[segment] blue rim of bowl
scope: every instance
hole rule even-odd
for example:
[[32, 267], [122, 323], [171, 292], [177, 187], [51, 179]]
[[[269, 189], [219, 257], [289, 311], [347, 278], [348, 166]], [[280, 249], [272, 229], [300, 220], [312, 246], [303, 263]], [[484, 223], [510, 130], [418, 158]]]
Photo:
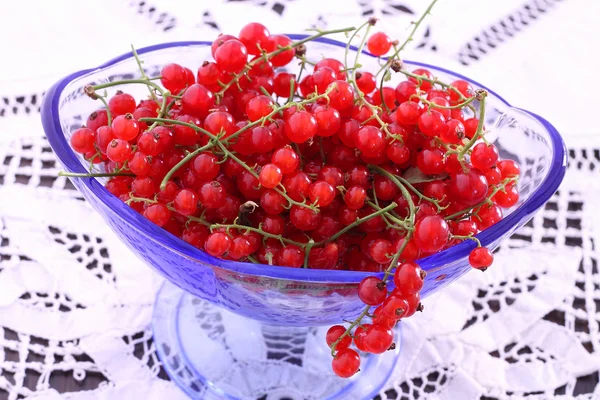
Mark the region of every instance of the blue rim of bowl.
[[[268, 277], [279, 279], [318, 282], [357, 283], [366, 276], [383, 275], [364, 272], [333, 270], [312, 270], [290, 268], [224, 260], [213, 257], [198, 249], [151, 223], [116, 197], [109, 193], [100, 182], [93, 178], [75, 178], [80, 180], [92, 193], [126, 223], [153, 240], [188, 258], [237, 273]], [[488, 245], [517, 227], [528, 216], [545, 204], [558, 188], [566, 172], [567, 154], [565, 144], [557, 130], [545, 119], [529, 111], [513, 107], [494, 91], [462, 75], [446, 69], [425, 63], [404, 61], [408, 64], [439, 71], [467, 81], [486, 90], [507, 106], [524, 112], [539, 121], [548, 132], [552, 143], [552, 160], [547, 176], [535, 193], [512, 213], [496, 224], [477, 235], [483, 246]], [[67, 171], [77, 173], [84, 173], [88, 172], [70, 147], [62, 131], [58, 108], [61, 95], [65, 87], [74, 80], [91, 72], [106, 68], [133, 57], [131, 52], [119, 56], [97, 67], [76, 72], [67, 76], [56, 83], [45, 95], [41, 110], [42, 125], [52, 148]], [[426, 270], [444, 265], [467, 256], [474, 245], [471, 241], [466, 241], [441, 252], [419, 260], [419, 264]], [[184, 41], [158, 44], [136, 50], [140, 55], [159, 50], [177, 47], [210, 46], [212, 42], [202, 41]], [[345, 48], [347, 44], [328, 38], [318, 38], [317, 42]], [[309, 35], [289, 34], [290, 39], [301, 40]], [[350, 46], [350, 50], [357, 51], [356, 46]], [[364, 55], [374, 57], [365, 50]]]

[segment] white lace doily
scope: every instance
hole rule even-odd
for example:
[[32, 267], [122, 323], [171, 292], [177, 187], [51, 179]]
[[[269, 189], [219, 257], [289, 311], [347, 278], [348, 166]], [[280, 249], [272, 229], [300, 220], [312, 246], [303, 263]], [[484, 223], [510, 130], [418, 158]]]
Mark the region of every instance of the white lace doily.
[[[76, 69], [92, 66], [126, 50], [130, 42], [139, 47], [154, 42], [186, 39], [211, 40], [219, 31], [234, 32], [247, 20], [262, 20], [275, 32], [298, 32], [310, 26], [351, 26], [372, 15], [380, 17], [382, 28], [402, 38], [410, 22], [428, 5], [426, 0], [299, 0], [197, 1], [175, 0], [91, 1], [58, 0], [13, 2], [2, 14], [0, 52], [11, 59], [0, 66], [0, 399], [114, 399], [182, 399], [186, 398], [161, 370], [149, 328], [154, 298], [162, 280], [125, 249], [66, 179], [56, 177], [60, 168], [42, 133], [38, 111], [42, 93], [55, 79]], [[600, 3], [596, 0], [441, 0], [409, 53], [410, 58], [443, 63], [489, 85], [514, 104], [548, 117], [565, 137], [572, 158], [564, 184], [542, 211], [502, 247], [493, 268], [484, 274], [474, 272], [424, 302], [427, 311], [403, 323], [404, 343], [401, 360], [380, 395], [380, 399], [600, 399], [600, 286], [597, 245], [600, 241], [600, 215], [596, 209], [599, 194], [600, 142], [590, 117], [595, 115], [600, 81], [586, 78], [600, 69], [600, 59], [589, 54], [600, 47]]]

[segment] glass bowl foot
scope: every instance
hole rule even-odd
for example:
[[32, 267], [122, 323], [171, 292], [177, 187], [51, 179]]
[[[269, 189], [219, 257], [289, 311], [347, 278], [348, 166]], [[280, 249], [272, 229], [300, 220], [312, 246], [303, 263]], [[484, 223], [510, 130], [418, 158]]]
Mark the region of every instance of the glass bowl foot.
[[369, 399], [373, 397], [389, 377], [399, 356], [401, 338], [398, 331], [396, 349], [376, 356], [364, 355], [360, 372], [352, 379], [340, 379], [331, 372], [331, 355], [324, 339], [328, 327], [311, 327], [303, 328], [267, 325], [238, 315], [220, 308], [207, 301], [198, 299], [167, 282], [162, 287], [157, 297], [153, 319], [154, 338], [159, 356], [167, 373], [173, 381], [193, 399], [251, 399], [278, 400]]

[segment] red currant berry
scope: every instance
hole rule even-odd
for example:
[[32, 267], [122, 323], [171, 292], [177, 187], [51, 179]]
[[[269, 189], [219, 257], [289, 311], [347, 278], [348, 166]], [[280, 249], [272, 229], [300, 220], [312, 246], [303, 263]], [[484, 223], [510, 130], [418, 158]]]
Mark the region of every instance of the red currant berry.
[[[419, 101], [416, 95], [417, 93], [417, 87], [415, 83], [411, 81], [404, 81], [399, 83], [395, 89], [395, 93], [396, 99], [400, 104], [411, 100], [414, 102], [418, 102]], [[414, 97], [411, 99], [412, 96], [416, 96]]]
[[169, 222], [171, 215], [171, 211], [163, 204], [158, 203], [156, 204], [151, 204], [144, 210], [143, 215], [149, 220], [158, 226], [163, 227]]
[[380, 304], [384, 301], [386, 297], [388, 292], [385, 283], [380, 279], [373, 276], [364, 278], [360, 283], [358, 287], [358, 295], [362, 302], [368, 305], [374, 306]]
[[381, 264], [385, 264], [389, 262], [391, 258], [390, 257], [392, 254], [392, 246], [391, 242], [385, 239], [376, 239], [370, 244], [368, 248], [369, 252], [369, 256], [376, 262]]
[[394, 274], [394, 282], [399, 293], [403, 295], [412, 295], [419, 292], [422, 288], [424, 284], [424, 279], [425, 273], [419, 266], [419, 265], [413, 262], [407, 262], [398, 266]]
[[120, 91], [116, 91], [118, 92], [109, 100], [108, 105], [113, 117], [130, 113], [134, 112], [136, 108], [136, 103], [134, 97], [126, 93]]
[[225, 255], [230, 249], [232, 240], [227, 234], [220, 232], [216, 232], [209, 235], [206, 241], [204, 246], [207, 253], [212, 256], [217, 257], [221, 257]]
[[183, 112], [187, 114], [199, 117], [204, 118], [208, 115], [209, 111], [214, 105], [214, 97], [213, 93], [203, 86], [199, 84], [193, 84], [185, 90], [181, 99]]
[[260, 95], [255, 97], [248, 102], [245, 110], [248, 117], [250, 121], [256, 121], [270, 114], [273, 110], [273, 101], [268, 97], [264, 95]]
[[218, 208], [224, 205], [226, 201], [227, 197], [227, 193], [221, 184], [217, 181], [212, 181], [203, 184], [198, 192], [198, 197], [201, 204], [206, 208], [211, 209]]
[[417, 125], [420, 116], [422, 111], [418, 104], [414, 102], [410, 101], [406, 101], [401, 103], [396, 111], [396, 118], [399, 124], [410, 126]]
[[440, 135], [445, 127], [445, 120], [443, 115], [439, 112], [435, 110], [430, 110], [420, 115], [418, 122], [418, 126], [420, 131], [424, 134], [430, 137], [435, 137]]
[[216, 49], [214, 56], [217, 65], [224, 71], [230, 73], [239, 73], [244, 67], [247, 61], [248, 51], [245, 45], [238, 40], [233, 39], [225, 42]]
[[99, 109], [99, 110], [92, 112], [87, 119], [86, 123], [86, 127], [91, 130], [95, 132], [99, 128], [103, 126], [108, 126], [108, 120], [107, 111], [104, 109]]
[[74, 131], [71, 137], [70, 142], [73, 149], [77, 152], [83, 154], [94, 151], [95, 149], [94, 145], [95, 141], [95, 136], [94, 132], [90, 129], [86, 128], [81, 128]]
[[512, 178], [520, 176], [520, 167], [515, 161], [511, 160], [503, 160], [498, 162], [497, 166], [500, 171], [502, 179]]
[[375, 127], [371, 126], [365, 126], [358, 131], [356, 139], [356, 144], [358, 149], [364, 154], [371, 157], [376, 156], [380, 154], [384, 151], [386, 147], [386, 143], [384, 135], [381, 130]]
[[481, 171], [484, 171], [494, 166], [498, 160], [499, 154], [497, 148], [493, 145], [489, 145], [485, 143], [476, 144], [472, 150], [470, 159], [473, 167]]
[[306, 111], [298, 111], [291, 116], [285, 123], [285, 132], [287, 137], [294, 143], [303, 143], [315, 136], [318, 129], [318, 125], [316, 120], [312, 114]]
[[472, 267], [480, 270], [485, 271], [493, 262], [493, 254], [488, 248], [484, 247], [477, 247], [470, 252], [469, 258], [469, 262]]
[[289, 174], [297, 170], [299, 166], [300, 162], [299, 158], [296, 152], [289, 146], [286, 146], [279, 149], [274, 152], [271, 158], [271, 162], [279, 167], [284, 175]]
[[339, 79], [339, 73], [338, 76], [338, 80], [330, 84], [327, 90], [331, 89], [328, 96], [330, 100], [329, 104], [334, 108], [340, 112], [349, 108], [353, 106], [354, 102], [354, 91], [349, 83]]
[[436, 148], [432, 149], [423, 149], [417, 156], [417, 166], [424, 174], [433, 175], [441, 174], [445, 171], [444, 154], [441, 150]]
[[239, 40], [247, 49], [249, 54], [256, 55], [260, 55], [262, 50], [268, 47], [270, 34], [267, 28], [259, 23], [253, 22], [244, 26], [239, 33]]
[[379, 57], [385, 55], [390, 49], [392, 45], [392, 41], [387, 34], [381, 32], [377, 32], [370, 37], [367, 42], [367, 46], [370, 53], [374, 55]]
[[370, 352], [375, 354], [379, 354], [383, 353], [389, 349], [393, 342], [394, 334], [392, 330], [385, 326], [378, 324], [374, 324], [368, 328], [365, 336], [363, 340], [364, 345]]
[[335, 188], [329, 183], [325, 181], [317, 181], [310, 186], [309, 195], [311, 202], [316, 204], [321, 207], [325, 207], [332, 203], [336, 195]]
[[122, 163], [126, 161], [131, 157], [132, 151], [131, 146], [128, 141], [120, 139], [115, 139], [110, 142], [107, 148], [107, 157], [112, 161], [116, 163]]
[[321, 221], [321, 214], [306, 207], [294, 205], [290, 210], [289, 217], [291, 222], [294, 226], [300, 230], [305, 231], [309, 231], [314, 229], [318, 226]]
[[360, 365], [360, 357], [358, 353], [351, 349], [347, 348], [337, 352], [332, 361], [332, 368], [335, 374], [340, 377], [344, 378], [348, 378], [354, 376], [358, 372]]
[[260, 172], [259, 177], [259, 181], [262, 186], [266, 188], [275, 188], [282, 181], [283, 175], [281, 169], [277, 165], [273, 164], [268, 164], [263, 166]]
[[365, 347], [364, 342], [364, 338], [368, 329], [371, 325], [372, 324], [361, 324], [363, 325], [357, 327], [353, 335], [354, 341], [354, 343], [358, 350], [365, 352], [369, 352], [369, 350]]
[[313, 115], [317, 123], [318, 127], [317, 135], [324, 137], [328, 137], [334, 135], [339, 129], [341, 125], [341, 118], [339, 112], [335, 109], [329, 106], [325, 105], [323, 106], [319, 106], [314, 109]]
[[178, 213], [185, 216], [193, 215], [197, 211], [198, 198], [195, 192], [189, 189], [181, 189], [175, 197], [173, 202], [173, 206]]
[[382, 307], [382, 314], [388, 318], [395, 320], [398, 320], [404, 317], [407, 313], [409, 309], [409, 305], [407, 301], [399, 296], [395, 295], [390, 295], [384, 300]]
[[297, 88], [296, 77], [292, 74], [284, 72], [279, 72], [273, 79], [273, 90], [276, 95], [283, 98], [290, 98], [290, 93], [294, 94]]
[[[290, 48], [289, 50], [285, 50], [278, 54], [273, 56], [269, 59], [274, 67], [280, 67], [284, 66], [288, 64], [292, 61], [295, 55], [295, 50]], [[284, 35], [274, 35], [269, 37], [269, 51], [272, 52], [290, 46], [292, 42], [290, 38]], [[288, 88], [289, 91], [289, 85]]]
[[161, 71], [161, 82], [164, 87], [169, 91], [174, 94], [179, 94], [182, 90], [186, 88], [187, 84], [187, 74], [185, 68], [178, 64], [171, 63], [164, 66]]
[[344, 195], [344, 200], [346, 204], [349, 208], [353, 210], [357, 210], [361, 209], [364, 205], [367, 198], [367, 193], [364, 187], [355, 185], [349, 188]]
[[460, 120], [455, 119], [451, 119], [446, 122], [446, 129], [442, 129], [440, 134], [440, 138], [444, 143], [451, 144], [460, 144], [462, 140], [465, 136], [465, 128], [463, 124]]
[[462, 101], [460, 94], [462, 94], [465, 98], [469, 98], [474, 96], [474, 92], [472, 86], [467, 82], [463, 80], [457, 80], [453, 82], [452, 81], [451, 86], [455, 88], [459, 93], [452, 89], [448, 89], [449, 96], [452, 103], [454, 105], [461, 103]]
[[447, 244], [449, 235], [449, 228], [447, 223], [443, 218], [438, 215], [430, 215], [432, 216], [427, 216], [420, 220], [415, 226], [414, 234], [413, 236], [416, 244], [423, 252], [430, 253], [436, 252], [442, 249]]
[[[336, 341], [346, 332], [346, 328], [340, 325], [334, 325], [327, 330], [326, 337], [326, 342], [329, 347]], [[336, 348], [339, 351], [343, 349], [347, 348], [351, 345], [352, 341], [351, 335], [346, 335], [337, 343]]]
[[133, 118], [132, 114], [126, 114], [124, 115], [120, 115], [115, 118], [112, 123], [112, 128], [115, 136], [119, 139], [130, 141], [137, 137], [140, 131], [139, 123]]
[[292, 245], [286, 245], [279, 251], [277, 261], [278, 265], [290, 267], [298, 268], [302, 266], [304, 262], [304, 252], [298, 246]]
[[474, 170], [470, 170], [468, 173], [460, 172], [451, 176], [450, 183], [450, 191], [454, 198], [459, 201], [468, 206], [473, 206], [484, 200], [488, 192], [488, 182], [484, 175]]
[[493, 196], [492, 200], [499, 206], [503, 208], [508, 208], [512, 207], [516, 205], [519, 199], [519, 195], [518, 191], [514, 185], [510, 185], [505, 187], [504, 191], [499, 191]]
[[375, 77], [372, 73], [368, 72], [357, 72], [356, 77], [356, 82], [358, 87], [364, 94], [368, 95], [376, 89], [377, 83]]

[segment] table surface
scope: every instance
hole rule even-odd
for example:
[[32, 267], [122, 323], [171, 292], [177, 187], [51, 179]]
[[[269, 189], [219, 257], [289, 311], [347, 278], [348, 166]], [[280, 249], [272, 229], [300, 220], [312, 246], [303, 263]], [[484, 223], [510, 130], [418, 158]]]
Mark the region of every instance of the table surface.
[[[15, 62], [0, 64], [0, 308], [0, 400], [33, 399], [70, 400], [143, 398], [148, 399], [184, 399], [159, 366], [149, 327], [153, 298], [162, 280], [150, 273], [116, 241], [100, 219], [82, 201], [68, 180], [55, 177], [60, 168], [46, 142], [39, 121], [39, 104], [44, 91], [58, 78], [74, 70], [95, 65], [128, 50], [130, 42], [139, 47], [157, 42], [212, 38], [220, 31], [235, 32], [248, 20], [266, 21], [272, 32], [299, 32], [306, 26], [333, 27], [352, 25], [374, 15], [380, 18], [380, 28], [401, 37], [426, 4], [424, 0], [266, 0], [191, 2], [180, 0], [131, 1], [107, 0], [41, 2], [30, 0], [11, 4], [0, 30], [0, 52], [15, 56]], [[600, 130], [589, 118], [595, 114], [600, 81], [580, 78], [600, 69], [600, 60], [591, 53], [600, 46], [600, 2], [593, 0], [508, 0], [503, 1], [441, 0], [406, 57], [445, 65], [497, 89], [510, 102], [548, 117], [566, 139], [570, 157], [567, 180], [546, 207], [503, 248], [499, 267], [482, 277], [471, 274], [425, 304], [428, 312], [407, 323], [405, 331], [415, 346], [407, 351], [379, 398], [490, 399], [599, 398], [600, 286], [597, 268], [600, 219], [594, 209], [600, 192], [597, 175], [600, 164]], [[90, 233], [79, 221], [98, 228]]]

